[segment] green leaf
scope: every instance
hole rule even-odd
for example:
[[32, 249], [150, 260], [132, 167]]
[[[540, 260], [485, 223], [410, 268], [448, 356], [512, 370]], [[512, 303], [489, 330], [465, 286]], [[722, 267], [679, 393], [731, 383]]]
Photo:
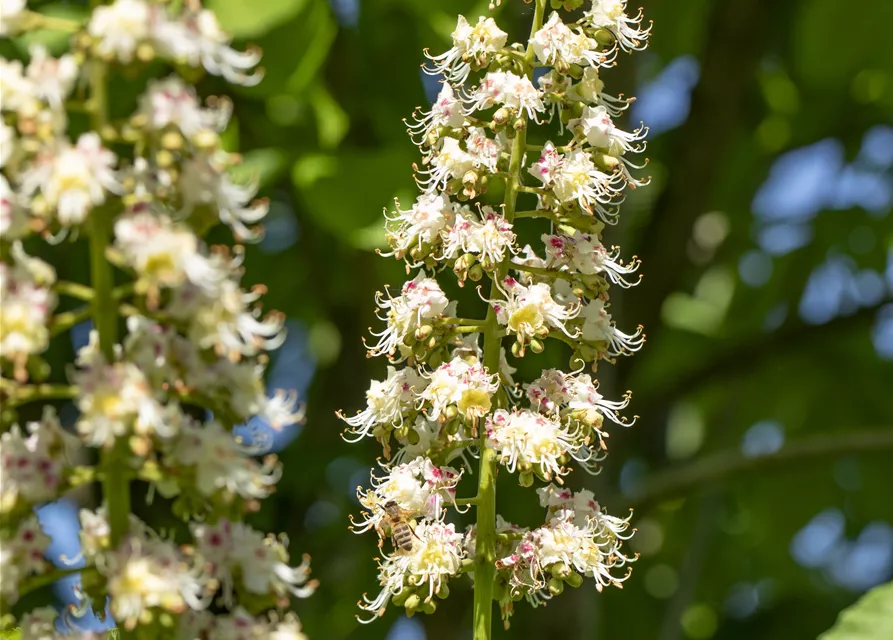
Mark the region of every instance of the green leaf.
[[331, 95], [322, 83], [318, 83], [310, 92], [310, 103], [317, 117], [319, 145], [326, 150], [337, 147], [349, 129], [349, 118], [347, 114]]
[[252, 0], [248, 2], [241, 0], [208, 0], [207, 7], [215, 12], [223, 28], [235, 38], [249, 38], [261, 36], [277, 26], [286, 22], [298, 16], [306, 4], [306, 0]]
[[370, 250], [384, 245], [382, 209], [393, 206], [393, 198], [412, 182], [411, 164], [415, 158], [410, 148], [395, 147], [378, 152], [352, 151], [333, 156], [318, 154], [303, 157], [296, 162], [292, 171], [292, 179], [317, 224], [354, 248]]
[[298, 60], [296, 68], [287, 83], [288, 91], [295, 95], [300, 95], [318, 74], [325, 61], [337, 34], [338, 28], [327, 2], [316, 2], [313, 6], [307, 19], [309, 35], [309, 42]]
[[842, 612], [834, 626], [828, 631], [820, 636], [818, 640], [888, 640], [893, 637], [893, 581], [873, 589], [863, 596], [853, 605]]
[[[15, 40], [16, 45], [24, 55], [32, 45], [41, 45], [47, 48], [48, 52], [54, 56], [60, 56], [68, 50], [72, 35], [68, 32], [60, 30], [42, 28], [20, 34]], [[40, 8], [40, 13], [51, 18], [59, 18], [84, 23], [88, 16], [87, 8], [66, 3], [51, 3]]]

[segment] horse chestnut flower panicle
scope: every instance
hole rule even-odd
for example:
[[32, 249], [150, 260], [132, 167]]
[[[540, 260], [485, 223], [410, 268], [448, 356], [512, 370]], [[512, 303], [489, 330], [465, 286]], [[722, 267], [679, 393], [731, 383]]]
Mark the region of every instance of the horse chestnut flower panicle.
[[[3, 89], [0, 164], [0, 396], [4, 411], [0, 417], [0, 566], [0, 608], [7, 611], [39, 587], [57, 581], [53, 566], [87, 572], [66, 600], [73, 602], [57, 622], [55, 612], [37, 608], [17, 622], [7, 615], [2, 621], [22, 628], [23, 637], [56, 637], [61, 630], [78, 631], [78, 618], [93, 609], [108, 608], [122, 637], [268, 637], [304, 639], [298, 620], [288, 609], [292, 598], [309, 597], [317, 583], [309, 578], [309, 558], [293, 562], [286, 538], [263, 535], [240, 521], [274, 491], [282, 471], [277, 457], [234, 435], [234, 428], [256, 417], [281, 430], [303, 420], [293, 391], [268, 392], [263, 382], [267, 353], [284, 342], [284, 316], [260, 309], [264, 286], [243, 289], [243, 240], [260, 238], [267, 202], [255, 199], [256, 185], [235, 182], [228, 171], [239, 159], [223, 150], [219, 136], [229, 123], [231, 104], [227, 99], [201, 100], [195, 90], [177, 75], [149, 81], [133, 115], [120, 121], [109, 120], [108, 78], [122, 71], [131, 83], [143, 65], [199, 68], [237, 84], [251, 85], [260, 80], [258, 50], [236, 51], [212, 12], [196, 3], [171, 4], [157, 0], [115, 0], [95, 7], [82, 21], [26, 11], [24, 2], [3, 2], [0, 33], [13, 34], [33, 28], [70, 31], [74, 50], [54, 59], [40, 46], [31, 47], [28, 62], [0, 60]], [[103, 505], [80, 513], [80, 553], [75, 557], [48, 555], [50, 541], [32, 511], [39, 504], [58, 499], [76, 486], [101, 483]], [[131, 514], [131, 489], [137, 480], [172, 502], [173, 515], [191, 523], [190, 534], [175, 543]], [[88, 244], [91, 278], [86, 284], [60, 280], [51, 265], [24, 252], [39, 247], [40, 237], [49, 241], [45, 248], [66, 239]], [[92, 319], [90, 338], [67, 371], [69, 384], [53, 382], [43, 357], [52, 337]], [[72, 433], [62, 427], [51, 401], [70, 401], [79, 411]], [[230, 227], [235, 246], [209, 246], [202, 237], [214, 226]], [[29, 403], [44, 403], [42, 418], [19, 421], [18, 410]], [[69, 109], [77, 112], [75, 141], [68, 136]], [[73, 299], [66, 312], [53, 313], [62, 296]], [[393, 410], [383, 409], [378, 421], [393, 420]]]
[[[380, 594], [359, 604], [375, 620], [391, 602], [410, 613], [435, 611], [435, 597], [448, 596], [447, 580], [467, 572], [474, 578], [475, 638], [488, 638], [493, 599], [498, 602], [506, 624], [516, 601], [525, 597], [535, 607], [587, 577], [598, 589], [619, 584], [628, 576], [615, 571], [636, 559], [621, 551], [630, 522], [607, 515], [588, 492], [566, 490], [550, 484], [540, 492], [548, 511], [543, 525], [528, 530], [506, 522], [497, 512], [495, 477], [500, 466], [524, 485], [570, 482], [575, 466], [595, 473], [606, 458], [611, 425], [627, 427], [634, 423], [621, 415], [631, 398], [605, 399], [586, 367], [637, 351], [645, 341], [641, 327], [629, 334], [618, 329], [609, 313], [610, 287], [634, 288], [640, 260], [622, 261], [620, 249], [604, 243], [628, 189], [646, 185], [648, 180], [632, 176], [638, 167], [628, 157], [644, 150], [645, 125], [626, 131], [618, 124], [631, 101], [607, 94], [599, 70], [614, 65], [619, 53], [644, 49], [651, 27], [642, 28], [642, 15], [627, 16], [624, 0], [595, 0], [576, 23], [562, 10], [546, 13], [546, 0], [536, 0], [528, 39], [514, 44], [490, 16], [471, 21], [460, 15], [450, 50], [430, 57], [426, 72], [442, 76], [444, 84], [430, 109], [417, 109], [408, 131], [422, 153], [422, 163], [414, 166], [421, 194], [413, 205], [385, 215], [390, 254], [418, 273], [396, 295], [377, 295], [383, 328], [369, 355], [386, 355], [393, 365], [384, 382], [374, 382], [367, 395], [367, 409], [345, 419], [349, 442], [373, 435], [384, 447], [386, 476], [357, 491], [366, 511], [357, 529], [395, 535], [394, 550], [379, 561]], [[551, 344], [570, 346], [570, 374], [547, 368], [536, 380], [516, 388], [510, 359], [543, 352]], [[476, 317], [447, 298], [444, 279], [452, 271], [461, 287], [475, 281], [486, 315]], [[544, 252], [516, 243], [526, 218], [546, 218], [552, 226], [542, 237]], [[461, 541], [444, 516], [451, 507], [461, 513], [473, 508], [477, 518]], [[432, 483], [421, 469], [441, 469], [452, 460], [463, 462], [466, 473], [451, 475], [448, 485]], [[559, 117], [561, 139], [550, 139], [535, 126]], [[502, 203], [495, 203], [487, 190], [499, 182]], [[552, 7], [578, 8], [582, 2], [552, 3]], [[534, 69], [546, 65], [552, 68], [535, 80]], [[461, 489], [475, 476], [478, 489]]]

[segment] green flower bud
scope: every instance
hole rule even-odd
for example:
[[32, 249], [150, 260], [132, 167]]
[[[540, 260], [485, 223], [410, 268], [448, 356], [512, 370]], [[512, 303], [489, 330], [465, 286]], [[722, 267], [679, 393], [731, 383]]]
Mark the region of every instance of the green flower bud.
[[406, 599], [404, 604], [405, 610], [406, 608], [407, 615], [411, 615], [417, 610], [421, 603], [421, 599], [419, 595], [414, 593]]
[[163, 148], [175, 151], [179, 150], [183, 147], [184, 141], [182, 135], [177, 131], [168, 131], [161, 137], [161, 144]]
[[595, 40], [600, 44], [604, 46], [609, 46], [615, 43], [615, 35], [609, 31], [605, 29], [598, 29], [594, 35]]
[[583, 581], [583, 576], [576, 572], [572, 572], [565, 578], [565, 582], [572, 587], [576, 588], [582, 585]]
[[514, 357], [518, 358], [523, 356], [523, 352], [524, 346], [519, 342], [517, 341], [512, 344], [511, 348], [511, 352]]
[[414, 593], [413, 588], [405, 587], [400, 593], [396, 595], [392, 598], [392, 602], [397, 606], [403, 606], [409, 597]]
[[417, 340], [424, 340], [428, 338], [434, 332], [434, 328], [431, 324], [427, 324], [419, 327], [415, 332], [415, 336]]
[[564, 589], [564, 581], [554, 578], [549, 580], [549, 590], [552, 595], [558, 595], [562, 593]]
[[523, 472], [519, 474], [519, 482], [520, 486], [524, 487], [528, 487], [532, 486], [534, 482], [534, 478], [532, 473], [528, 471], [529, 472]]
[[541, 341], [536, 339], [532, 339], [529, 346], [531, 351], [536, 354], [542, 353], [544, 349], [544, 345]]

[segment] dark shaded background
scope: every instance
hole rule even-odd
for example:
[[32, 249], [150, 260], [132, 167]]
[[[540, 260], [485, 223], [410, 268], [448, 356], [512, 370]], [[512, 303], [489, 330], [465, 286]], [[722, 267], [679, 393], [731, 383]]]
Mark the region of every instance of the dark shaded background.
[[[497, 638], [812, 639], [864, 590], [893, 577], [893, 512], [890, 431], [893, 427], [893, 107], [893, 2], [869, 0], [844, 7], [838, 0], [642, 0], [655, 25], [651, 48], [604, 74], [609, 92], [640, 96], [630, 118], [653, 126], [649, 151], [652, 185], [630, 195], [622, 223], [605, 238], [643, 259], [642, 286], [613, 296], [620, 328], [645, 324], [649, 344], [635, 357], [598, 371], [608, 398], [630, 387], [639, 423], [612, 438], [607, 468], [599, 478], [573, 473], [569, 485], [589, 488], [617, 513], [636, 505], [634, 549], [643, 554], [625, 588], [600, 595], [587, 583], [535, 611], [519, 605], [511, 634], [496, 630]], [[407, 204], [414, 196], [411, 163], [418, 158], [401, 122], [437, 88], [420, 74], [421, 49], [444, 50], [458, 12], [473, 19], [488, 3], [435, 0], [213, 0], [225, 27], [264, 48], [267, 79], [258, 87], [236, 93], [236, 123], [227, 134], [231, 147], [246, 150], [244, 174], [257, 173], [273, 202], [266, 241], [248, 251], [248, 280], [269, 284], [268, 305], [288, 313], [294, 328], [272, 371], [275, 385], [302, 388], [308, 407], [307, 423], [282, 453], [285, 477], [256, 520], [260, 527], [288, 532], [294, 552], [310, 551], [321, 589], [297, 608], [311, 639], [449, 640], [470, 637], [471, 590], [457, 585], [434, 617], [401, 618], [396, 607], [368, 628], [353, 621], [360, 593], [375, 591], [375, 538], [347, 532], [347, 513], [358, 511], [353, 492], [381, 451], [371, 443], [345, 445], [334, 411], [360, 409], [370, 379], [384, 376], [385, 361], [367, 359], [360, 339], [374, 322], [373, 293], [387, 283], [400, 285], [404, 267], [373, 252], [383, 239], [381, 211], [397, 195]], [[537, 525], [543, 517], [533, 495], [500, 478], [499, 512], [523, 525]], [[517, 0], [504, 0], [498, 20], [514, 39], [526, 38], [531, 8]], [[566, 366], [566, 355], [556, 350], [522, 369], [528, 380], [542, 365]], [[459, 296], [467, 315], [482, 315], [484, 306], [468, 291]], [[198, 81], [203, 94], [227, 90], [214, 78]], [[792, 446], [792, 456], [775, 461], [771, 454]], [[874, 444], [886, 436], [887, 451]]]

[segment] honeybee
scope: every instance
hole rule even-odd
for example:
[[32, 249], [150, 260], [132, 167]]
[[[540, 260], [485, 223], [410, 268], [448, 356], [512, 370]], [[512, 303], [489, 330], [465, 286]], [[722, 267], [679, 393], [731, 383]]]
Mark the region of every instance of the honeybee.
[[[418, 538], [409, 522], [412, 516], [411, 512], [403, 509], [393, 500], [390, 500], [381, 507], [386, 516], [386, 522], [391, 530], [391, 540], [395, 549], [406, 552], [412, 551], [413, 545], [413, 537]], [[380, 537], [379, 546], [381, 546], [383, 538], [380, 526], [386, 523], [382, 522], [379, 526], [379, 533]]]

